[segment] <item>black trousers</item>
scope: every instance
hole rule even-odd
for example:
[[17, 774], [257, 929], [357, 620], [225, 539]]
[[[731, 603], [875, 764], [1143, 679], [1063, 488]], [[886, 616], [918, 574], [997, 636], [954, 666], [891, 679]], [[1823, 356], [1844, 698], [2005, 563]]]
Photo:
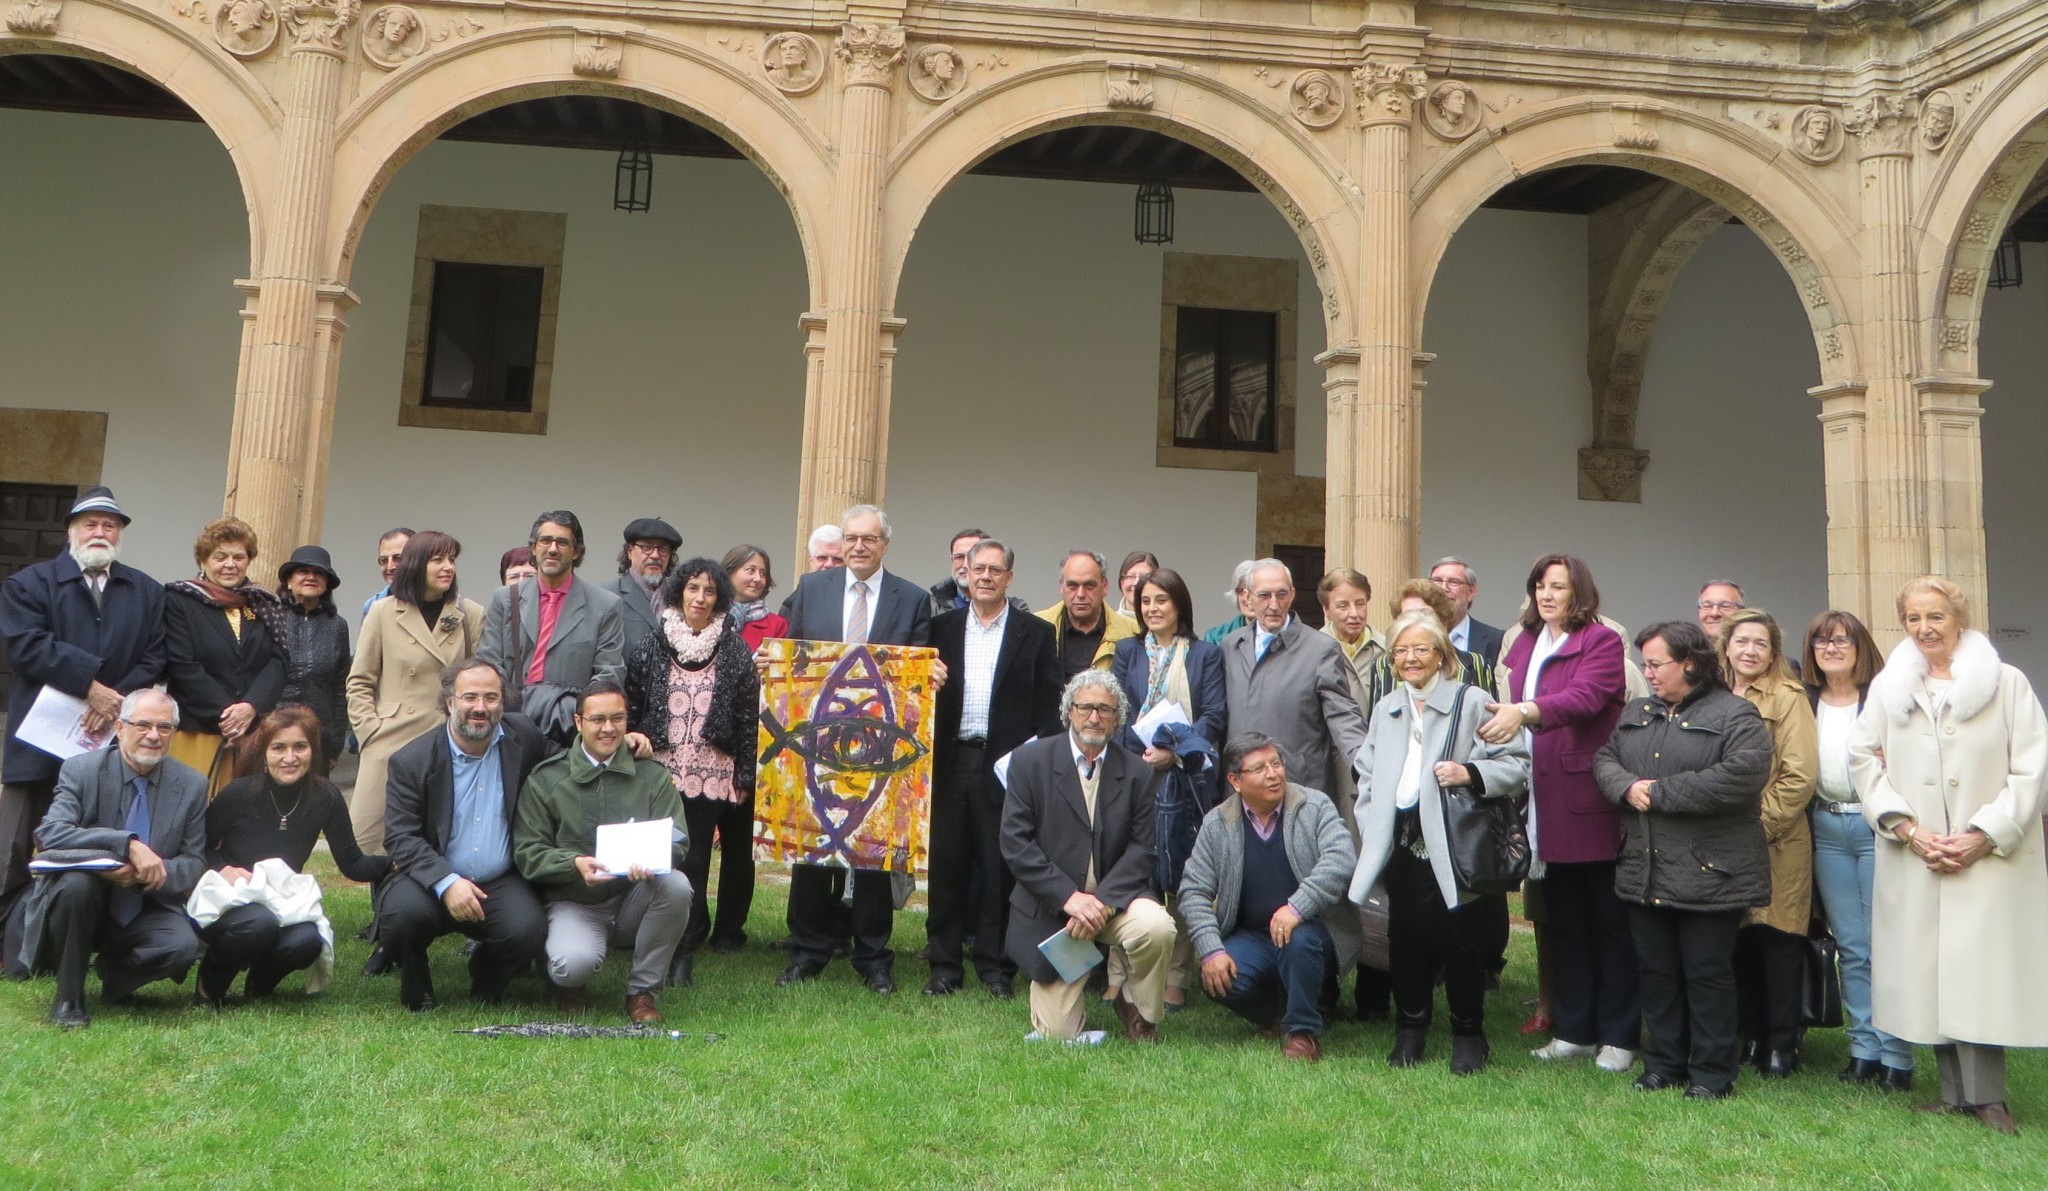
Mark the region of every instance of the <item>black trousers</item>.
[[850, 879], [853, 891], [850, 928], [853, 966], [864, 977], [891, 973], [894, 958], [889, 943], [893, 928], [894, 896], [889, 873], [878, 870], [849, 870], [841, 867], [801, 864], [792, 867], [787, 918], [792, 963], [817, 972], [827, 967], [836, 944], [847, 937], [840, 903]]
[[54, 782], [46, 783], [9, 783], [0, 787], [0, 970], [13, 979], [26, 979], [28, 975], [19, 960], [25, 940], [21, 937], [23, 915], [18, 911], [32, 881], [26, 868], [31, 854], [33, 831], [48, 811], [54, 797]]
[[1481, 928], [1482, 952], [1487, 970], [1497, 975], [1504, 972], [1511, 933], [1508, 901], [1506, 894], [1481, 897], [1467, 904], [1463, 909], [1478, 915], [1482, 922]]
[[531, 966], [544, 950], [547, 928], [545, 912], [535, 890], [514, 871], [509, 872], [477, 884], [485, 895], [483, 921], [472, 923], [457, 921], [439, 897], [410, 876], [396, 872], [382, 881], [378, 911], [379, 938], [384, 949], [401, 966], [400, 999], [409, 1007], [416, 1007], [435, 992], [426, 950], [442, 935], [458, 932], [482, 944], [469, 960], [472, 997], [486, 1003], [500, 999], [511, 979]]
[[1640, 965], [1641, 1001], [1647, 1020], [1645, 1071], [1719, 1091], [1733, 1085], [1739, 1065], [1734, 957], [1737, 937], [1745, 911], [1689, 911], [1631, 905], [1628, 915]]
[[1471, 906], [1447, 908], [1430, 863], [1397, 846], [1392, 853], [1381, 880], [1389, 898], [1389, 930], [1390, 980], [1398, 1028], [1427, 1028], [1432, 1022], [1435, 976], [1442, 971], [1453, 1034], [1474, 1035], [1482, 1034], [1485, 985], [1485, 918]]
[[199, 941], [190, 921], [181, 910], [150, 899], [126, 926], [116, 923], [107, 908], [114, 885], [104, 878], [88, 873], [69, 873], [53, 878], [57, 883], [48, 907], [40, 957], [54, 957], [58, 1001], [83, 1002], [87, 967], [94, 952], [98, 952], [104, 999], [113, 1004], [124, 1001], [142, 986], [164, 978], [181, 981], [199, 957]]
[[1739, 1033], [1744, 1038], [1756, 1040], [1769, 1050], [1790, 1053], [1798, 1048], [1801, 1036], [1800, 1023], [1805, 954], [1803, 941], [1797, 936], [1760, 924], [1741, 927], [1734, 951]]
[[[746, 941], [745, 926], [754, 894], [755, 874], [753, 847], [754, 796], [750, 794], [738, 802], [689, 796], [682, 799], [691, 842], [684, 861], [684, 872], [698, 896], [692, 899], [689, 920], [677, 953], [694, 955], [706, 940], [742, 944]], [[720, 870], [715, 927], [708, 907], [709, 875], [716, 833]]]
[[1004, 954], [1009, 900], [1015, 882], [1001, 855], [999, 830], [1004, 793], [981, 746], [958, 745], [935, 785], [932, 805], [928, 927], [931, 974], [959, 980], [964, 977], [963, 937], [971, 930], [975, 940], [973, 960], [978, 974], [985, 985], [1013, 984], [1018, 966]]
[[1547, 918], [1546, 945], [1551, 954], [1553, 1036], [1569, 1043], [1637, 1049], [1642, 1026], [1637, 963], [1627, 909], [1614, 893], [1614, 862], [1550, 863], [1543, 881]]
[[317, 926], [307, 922], [282, 927], [275, 913], [265, 906], [245, 905], [232, 908], [197, 933], [208, 947], [198, 967], [201, 984], [208, 996], [223, 997], [237, 976], [247, 970], [246, 994], [253, 997], [270, 995], [286, 975], [311, 967], [321, 954], [322, 944]]

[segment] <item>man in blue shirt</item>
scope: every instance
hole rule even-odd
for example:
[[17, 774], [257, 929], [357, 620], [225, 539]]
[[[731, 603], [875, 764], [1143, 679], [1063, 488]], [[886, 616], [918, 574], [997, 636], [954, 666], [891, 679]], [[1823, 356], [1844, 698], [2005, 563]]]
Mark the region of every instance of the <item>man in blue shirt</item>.
[[438, 937], [457, 930], [481, 944], [469, 960], [472, 998], [487, 1003], [500, 999], [510, 979], [528, 968], [543, 949], [547, 922], [537, 894], [512, 865], [511, 836], [519, 794], [531, 769], [546, 755], [547, 744], [527, 718], [503, 711], [503, 676], [491, 663], [472, 657], [448, 667], [441, 684], [449, 715], [446, 730], [420, 737], [394, 754], [389, 766], [385, 844], [395, 869], [379, 889], [379, 938], [401, 968], [400, 999], [416, 1013], [435, 1007], [427, 947]]

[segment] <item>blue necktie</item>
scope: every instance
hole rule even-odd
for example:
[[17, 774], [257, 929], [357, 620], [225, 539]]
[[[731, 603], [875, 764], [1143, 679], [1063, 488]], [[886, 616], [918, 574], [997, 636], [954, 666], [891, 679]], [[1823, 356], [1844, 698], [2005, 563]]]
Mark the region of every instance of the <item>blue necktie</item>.
[[[124, 831], [147, 844], [151, 834], [151, 814], [147, 798], [147, 778], [137, 777], [131, 780], [133, 794], [123, 827]], [[109, 910], [117, 923], [125, 927], [138, 916], [143, 906], [142, 894], [133, 887], [116, 887], [109, 903]]]

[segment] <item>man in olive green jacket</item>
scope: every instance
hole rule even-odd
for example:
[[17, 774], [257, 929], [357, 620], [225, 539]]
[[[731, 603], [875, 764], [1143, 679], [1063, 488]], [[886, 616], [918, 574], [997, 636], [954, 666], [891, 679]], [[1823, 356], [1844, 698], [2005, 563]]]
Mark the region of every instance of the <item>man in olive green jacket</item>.
[[[634, 758], [623, 746], [626, 729], [626, 699], [618, 683], [600, 676], [584, 690], [575, 720], [579, 742], [533, 768], [521, 795], [512, 841], [515, 865], [542, 896], [548, 918], [546, 957], [559, 1012], [582, 1013], [590, 1008], [586, 985], [612, 945], [632, 944], [633, 962], [627, 985], [626, 1012], [636, 1026], [660, 1021], [656, 1000], [688, 921], [694, 891], [681, 870], [688, 843], [683, 805], [663, 764]], [[594, 858], [599, 825], [669, 820], [672, 852], [664, 869], [636, 865], [623, 873], [608, 872]]]

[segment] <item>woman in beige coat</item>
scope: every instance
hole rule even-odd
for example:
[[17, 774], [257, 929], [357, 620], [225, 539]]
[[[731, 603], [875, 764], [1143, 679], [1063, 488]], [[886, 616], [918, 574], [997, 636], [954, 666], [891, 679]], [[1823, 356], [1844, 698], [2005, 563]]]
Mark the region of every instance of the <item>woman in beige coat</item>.
[[2048, 717], [2023, 674], [2000, 661], [1987, 637], [1969, 629], [1970, 609], [1961, 590], [1949, 580], [1930, 576], [1910, 581], [1899, 595], [1898, 610], [1906, 635], [1874, 682], [1851, 743], [1852, 775], [1878, 842], [1873, 914], [1873, 1016], [1877, 1027], [1911, 1042], [1935, 1046], [1942, 1097], [1922, 1111], [1970, 1114], [1999, 1132], [2015, 1132], [2005, 1099], [2003, 1047], [2048, 1047], [2048, 855], [2043, 855], [2043, 773], [2048, 770]]
[[1787, 1078], [1799, 1065], [1801, 996], [1813, 877], [1813, 843], [1807, 812], [1818, 782], [1817, 722], [1805, 692], [1794, 677], [1784, 653], [1782, 631], [1775, 619], [1761, 609], [1742, 609], [1724, 618], [1718, 644], [1724, 676], [1732, 691], [1755, 705], [1770, 731], [1774, 745], [1771, 775], [1762, 793], [1761, 814], [1770, 862], [1772, 899], [1768, 905], [1752, 910], [1738, 938], [1736, 957], [1739, 1029], [1746, 1043], [1743, 1057], [1765, 1078]]
[[485, 611], [481, 605], [456, 593], [455, 562], [461, 547], [453, 537], [436, 531], [424, 531], [408, 540], [392, 582], [392, 595], [375, 601], [365, 619], [346, 686], [349, 715], [360, 749], [360, 761], [350, 803], [352, 821], [359, 846], [368, 854], [383, 853], [386, 769], [390, 757], [400, 747], [445, 723], [446, 714], [439, 683], [443, 668], [472, 654], [481, 635]]

